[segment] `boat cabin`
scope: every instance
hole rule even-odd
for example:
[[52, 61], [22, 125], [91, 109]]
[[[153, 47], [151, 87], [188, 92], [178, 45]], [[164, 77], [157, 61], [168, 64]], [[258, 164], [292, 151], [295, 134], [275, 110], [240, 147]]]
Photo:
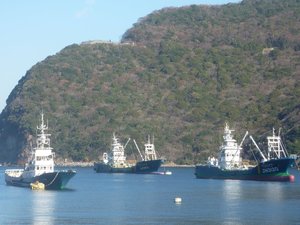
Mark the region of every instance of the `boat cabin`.
[[219, 164], [222, 169], [228, 169], [240, 167], [241, 163], [241, 160], [240, 153], [242, 149], [237, 143], [237, 142], [233, 137], [232, 132], [235, 130], [230, 130], [228, 125], [226, 122], [225, 126], [223, 138], [224, 142], [223, 143], [220, 147]]

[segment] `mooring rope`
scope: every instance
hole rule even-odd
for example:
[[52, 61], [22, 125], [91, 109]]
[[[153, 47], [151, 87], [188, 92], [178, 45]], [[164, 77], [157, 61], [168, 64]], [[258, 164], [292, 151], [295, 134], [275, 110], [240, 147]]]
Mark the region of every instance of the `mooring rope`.
[[57, 177], [59, 173], [60, 172], [56, 172], [56, 174], [54, 178], [50, 183], [45, 186], [47, 186], [51, 185], [55, 180]]

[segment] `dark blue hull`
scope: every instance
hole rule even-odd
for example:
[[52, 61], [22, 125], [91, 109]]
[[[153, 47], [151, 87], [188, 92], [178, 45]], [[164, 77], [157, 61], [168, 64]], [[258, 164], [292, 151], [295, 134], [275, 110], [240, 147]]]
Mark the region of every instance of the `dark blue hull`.
[[294, 181], [294, 176], [288, 173], [288, 168], [293, 164], [293, 159], [289, 158], [282, 158], [280, 159], [274, 159], [264, 162], [259, 163], [257, 166], [251, 168], [245, 169], [237, 169], [225, 170], [218, 167], [205, 165], [197, 165], [195, 169], [195, 174], [197, 178], [202, 179], [224, 179], [245, 180], [268, 181]]
[[143, 161], [137, 162], [136, 165], [128, 167], [113, 167], [107, 164], [103, 163], [94, 163], [94, 170], [98, 173], [139, 173], [137, 174], [145, 173], [149, 173], [156, 172], [160, 167], [162, 163], [162, 160], [158, 159], [160, 160], [155, 160]]
[[135, 173], [150, 173], [158, 171], [162, 163], [162, 160], [158, 159], [160, 160], [156, 160], [142, 161], [138, 162], [135, 167]]
[[30, 187], [30, 184], [35, 182], [37, 181], [44, 184], [46, 190], [60, 190], [64, 189], [69, 181], [76, 173], [76, 172], [72, 170], [67, 170], [69, 171], [60, 171], [49, 173], [45, 173], [41, 175], [28, 179], [19, 178], [19, 179], [7, 177], [6, 178], [5, 180], [7, 185], [9, 185], [21, 187]]
[[130, 166], [118, 167], [113, 167], [108, 164], [103, 163], [99, 162], [101, 163], [94, 163], [94, 170], [98, 173], [133, 173], [134, 171], [134, 167]]

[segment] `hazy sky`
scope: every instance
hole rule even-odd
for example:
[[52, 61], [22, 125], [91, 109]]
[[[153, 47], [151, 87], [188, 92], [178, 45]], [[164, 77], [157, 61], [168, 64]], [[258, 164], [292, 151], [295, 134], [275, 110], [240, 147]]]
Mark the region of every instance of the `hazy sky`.
[[50, 0], [46, 1], [36, 0], [4, 0], [0, 2], [0, 48], [1, 52], [0, 57], [0, 112], [4, 109], [7, 97], [20, 80], [32, 66], [41, 61], [50, 55], [54, 55], [65, 47], [72, 44], [90, 40], [110, 40], [115, 42], [119, 41], [124, 33], [128, 29], [141, 18], [154, 11], [166, 7], [176, 7], [194, 4], [216, 4], [237, 3], [241, 0]]

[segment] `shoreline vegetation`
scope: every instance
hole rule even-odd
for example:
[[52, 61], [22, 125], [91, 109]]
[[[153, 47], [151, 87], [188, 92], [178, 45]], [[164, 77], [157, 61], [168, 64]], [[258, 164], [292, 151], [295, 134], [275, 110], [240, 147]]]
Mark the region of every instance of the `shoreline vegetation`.
[[[92, 162], [79, 162], [81, 161], [73, 162], [75, 161], [69, 162], [64, 162], [60, 161], [55, 163], [55, 166], [60, 167], [93, 167], [94, 165], [94, 161]], [[161, 168], [165, 168], [163, 167], [170, 168], [191, 168], [196, 166], [194, 165], [179, 165], [172, 162], [168, 162], [163, 164], [162, 164]], [[12, 166], [17, 166], [21, 167], [25, 165], [22, 165], [18, 164], [2, 163], [1, 166], [11, 167]]]
[[[58, 162], [57, 161], [56, 166], [63, 167], [92, 167], [94, 166], [94, 162]], [[195, 167], [195, 165], [179, 165], [172, 162], [169, 162], [162, 164], [161, 168], [167, 167], [170, 168], [184, 168]]]
[[[8, 96], [5, 108], [0, 115], [0, 157], [1, 163], [24, 165], [31, 151], [31, 144], [36, 128], [37, 117], [43, 110], [50, 123], [55, 123], [49, 127], [55, 142], [53, 146], [59, 160], [64, 164], [65, 157], [69, 161], [91, 162], [99, 160], [104, 150], [109, 150], [112, 131], [119, 133], [123, 142], [130, 136], [142, 142], [149, 133], [155, 134], [159, 148], [159, 153], [167, 159], [166, 163], [171, 162], [190, 165], [206, 162], [208, 156], [219, 154], [219, 146], [222, 136], [224, 123], [228, 122], [237, 130], [249, 130], [263, 147], [264, 136], [274, 128], [282, 128], [282, 135], [289, 153], [300, 155], [300, 74], [299, 65], [300, 43], [300, 3], [295, 0], [246, 0], [236, 4], [227, 4], [214, 7], [199, 5], [163, 9], [149, 14], [137, 22], [123, 34], [119, 44], [94, 40], [66, 46], [58, 52], [33, 65], [24, 75]], [[252, 143], [244, 147], [248, 151], [243, 157], [254, 160], [256, 156], [252, 152]], [[128, 158], [136, 159], [139, 155], [135, 151], [135, 146], [131, 142]], [[236, 136], [239, 141], [242, 137], [243, 133]]]

